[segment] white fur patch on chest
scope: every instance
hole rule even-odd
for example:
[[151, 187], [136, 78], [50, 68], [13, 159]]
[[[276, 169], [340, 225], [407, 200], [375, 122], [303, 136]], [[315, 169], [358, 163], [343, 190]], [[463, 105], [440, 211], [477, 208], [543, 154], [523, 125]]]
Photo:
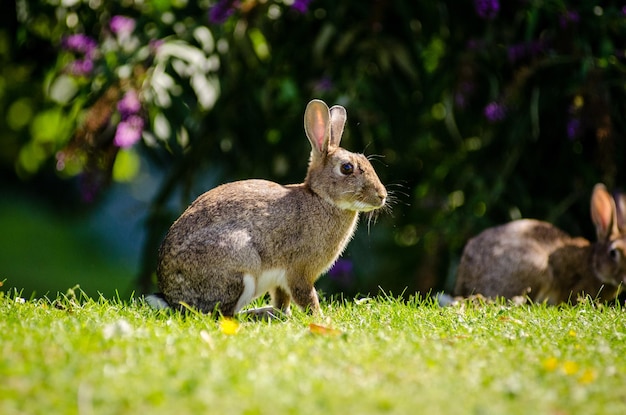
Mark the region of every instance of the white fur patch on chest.
[[286, 275], [286, 271], [283, 269], [272, 269], [261, 272], [257, 277], [250, 274], [245, 274], [243, 277], [244, 289], [235, 307], [235, 312], [237, 312], [247, 305], [254, 299], [264, 294], [274, 287], [280, 287], [288, 291]]
[[257, 283], [255, 293], [255, 297], [257, 297], [264, 294], [274, 287], [280, 287], [287, 290], [287, 286], [286, 271], [283, 269], [271, 269], [262, 272], [257, 279]]

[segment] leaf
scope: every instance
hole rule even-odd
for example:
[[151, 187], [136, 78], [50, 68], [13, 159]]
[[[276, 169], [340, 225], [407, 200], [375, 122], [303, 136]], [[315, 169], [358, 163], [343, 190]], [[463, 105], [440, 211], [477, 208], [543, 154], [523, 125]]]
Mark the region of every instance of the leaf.
[[330, 336], [334, 337], [336, 336], [340, 336], [345, 334], [343, 331], [326, 326], [320, 325], [314, 323], [310, 323], [309, 328], [310, 332], [315, 335]]
[[446, 50], [446, 45], [443, 39], [435, 36], [431, 41], [427, 47], [422, 53], [422, 57], [424, 69], [429, 73], [433, 73], [439, 66], [440, 60], [444, 57]]
[[131, 149], [120, 149], [117, 155], [113, 169], [112, 175], [114, 180], [118, 182], [129, 182], [136, 177], [140, 169], [140, 159], [137, 153]]
[[270, 56], [270, 52], [269, 45], [265, 37], [259, 29], [253, 28], [248, 31], [249, 37], [256, 55], [260, 61], [266, 61]]
[[68, 121], [64, 115], [61, 108], [52, 108], [39, 113], [32, 119], [32, 123], [30, 125], [30, 131], [34, 142], [46, 144], [53, 143], [64, 142], [66, 137], [70, 134]]

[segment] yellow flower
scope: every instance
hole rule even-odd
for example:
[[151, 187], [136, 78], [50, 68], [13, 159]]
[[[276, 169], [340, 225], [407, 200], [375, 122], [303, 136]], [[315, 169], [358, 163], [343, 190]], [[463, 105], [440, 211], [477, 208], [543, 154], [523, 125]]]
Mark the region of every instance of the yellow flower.
[[555, 357], [551, 357], [546, 359], [543, 361], [543, 366], [545, 370], [552, 372], [552, 371], [556, 370], [556, 369], [558, 365], [558, 359]]
[[588, 384], [596, 380], [597, 375], [596, 371], [592, 369], [585, 369], [578, 379], [579, 383], [584, 384]]
[[578, 109], [579, 108], [581, 108], [584, 104], [584, 98], [580, 95], [576, 95], [573, 101], [573, 106]]
[[576, 362], [572, 361], [565, 361], [562, 366], [562, 369], [565, 375], [573, 375], [577, 373], [579, 369], [579, 365]]
[[239, 330], [240, 325], [237, 321], [231, 318], [224, 318], [220, 319], [219, 324], [221, 332], [227, 335], [235, 335]]
[[568, 333], [569, 336], [572, 337], [576, 337], [577, 335], [577, 334], [574, 330], [570, 330]]

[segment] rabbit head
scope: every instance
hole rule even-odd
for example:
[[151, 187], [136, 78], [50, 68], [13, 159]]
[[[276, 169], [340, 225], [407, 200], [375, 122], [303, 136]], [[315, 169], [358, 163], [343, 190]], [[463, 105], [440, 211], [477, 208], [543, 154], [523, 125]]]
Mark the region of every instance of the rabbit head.
[[306, 106], [304, 121], [305, 131], [312, 148], [307, 175], [305, 181], [312, 191], [328, 202], [344, 210], [367, 212], [384, 206], [387, 196], [387, 191], [380, 181], [368, 159], [362, 154], [353, 153], [339, 147], [347, 116], [344, 107], [336, 105], [329, 109], [323, 101], [313, 100]]
[[618, 194], [615, 199], [611, 196], [603, 184], [597, 184], [594, 188], [591, 200], [591, 217], [596, 228], [597, 240], [594, 249], [592, 267], [597, 277], [601, 282], [617, 286], [626, 282], [626, 233], [624, 229], [624, 205], [623, 195]]

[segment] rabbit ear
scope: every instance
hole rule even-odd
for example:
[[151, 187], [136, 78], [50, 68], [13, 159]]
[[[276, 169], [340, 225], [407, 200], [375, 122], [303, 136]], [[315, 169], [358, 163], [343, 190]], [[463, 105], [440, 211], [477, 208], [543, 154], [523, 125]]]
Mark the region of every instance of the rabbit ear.
[[597, 184], [594, 188], [591, 200], [591, 216], [596, 229], [598, 240], [606, 240], [613, 235], [617, 235], [619, 231], [617, 225], [617, 217], [615, 203], [613, 199], [603, 184]]
[[327, 153], [331, 134], [330, 131], [330, 113], [326, 104], [320, 100], [311, 100], [307, 106], [305, 111], [304, 122], [305, 132], [309, 140], [314, 151], [319, 155], [323, 155]]
[[626, 194], [621, 192], [617, 192], [614, 194], [614, 198], [617, 210], [617, 226], [621, 233], [626, 233]]
[[347, 117], [346, 111], [344, 107], [337, 105], [330, 108], [331, 133], [330, 142], [331, 146], [338, 147], [340, 143]]

